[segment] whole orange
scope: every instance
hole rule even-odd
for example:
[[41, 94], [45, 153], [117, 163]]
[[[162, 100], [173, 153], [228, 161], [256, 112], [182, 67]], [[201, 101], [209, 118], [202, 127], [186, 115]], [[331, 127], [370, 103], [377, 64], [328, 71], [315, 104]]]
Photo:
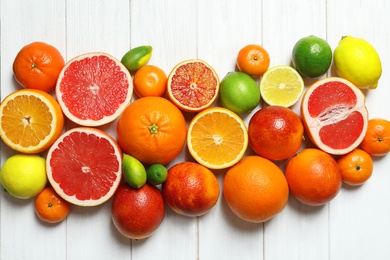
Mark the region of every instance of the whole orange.
[[375, 156], [383, 156], [390, 152], [390, 121], [383, 119], [378, 118], [374, 119], [370, 119], [368, 122], [368, 126], [366, 134], [363, 140], [359, 146], [368, 153]]
[[162, 97], [144, 97], [138, 99], [129, 105], [124, 111], [118, 121], [117, 128], [118, 141], [124, 152], [133, 156], [145, 164], [153, 164], [155, 163], [166, 164], [172, 161], [181, 151], [184, 146], [186, 138], [186, 121], [181, 111], [168, 100]]
[[231, 210], [240, 218], [249, 222], [258, 223], [264, 222], [272, 218], [283, 210], [287, 204], [289, 193], [288, 185], [284, 175], [280, 168], [271, 161], [265, 158], [255, 155], [245, 157], [234, 166], [228, 170], [224, 178], [223, 190], [223, 194], [226, 201]]
[[60, 222], [66, 218], [69, 214], [71, 209], [70, 203], [59, 196], [52, 187], [47, 187], [41, 191], [36, 197], [34, 205], [37, 216], [43, 221], [50, 223], [56, 223]]
[[220, 192], [220, 188], [216, 177], [209, 169], [195, 162], [181, 162], [174, 165], [168, 170], [168, 175], [166, 180], [162, 185], [162, 194], [168, 206], [175, 212], [181, 215], [192, 217], [200, 216], [205, 214], [211, 210], [217, 202]]
[[142, 97], [149, 96], [163, 96], [167, 89], [167, 76], [164, 71], [160, 68], [156, 66], [152, 65], [144, 65], [134, 73], [133, 81], [134, 89], [138, 96]]
[[253, 150], [259, 155], [271, 160], [284, 160], [294, 155], [301, 147], [304, 129], [301, 120], [297, 114], [288, 108], [280, 106], [269, 106], [257, 111], [251, 118], [248, 125], [248, 133], [249, 143]]
[[270, 58], [268, 53], [262, 46], [255, 44], [249, 44], [241, 49], [238, 54], [236, 63], [239, 70], [251, 76], [256, 77], [263, 75], [269, 67], [270, 62]]
[[39, 89], [47, 92], [51, 90], [55, 87], [58, 77], [65, 64], [64, 59], [58, 49], [53, 46], [43, 42], [32, 42], [21, 49], [18, 53], [13, 63], [13, 70], [15, 79], [25, 88]]
[[131, 188], [127, 183], [123, 183], [116, 192], [113, 198], [111, 210], [113, 223], [120, 233], [124, 236], [131, 239], [143, 239], [149, 237], [155, 232], [162, 222], [165, 216], [165, 203], [160, 190], [154, 186], [147, 184], [138, 189]]
[[290, 159], [287, 163], [285, 171], [286, 178], [291, 192], [299, 202], [312, 206], [317, 206], [325, 204], [333, 199], [338, 193], [341, 188], [342, 182], [341, 171], [335, 159], [330, 155], [316, 148], [306, 148]]
[[344, 183], [354, 186], [361, 185], [367, 181], [371, 177], [373, 170], [373, 161], [371, 157], [368, 153], [363, 150], [357, 148], [352, 151], [339, 157], [337, 161], [341, 171], [341, 175]]

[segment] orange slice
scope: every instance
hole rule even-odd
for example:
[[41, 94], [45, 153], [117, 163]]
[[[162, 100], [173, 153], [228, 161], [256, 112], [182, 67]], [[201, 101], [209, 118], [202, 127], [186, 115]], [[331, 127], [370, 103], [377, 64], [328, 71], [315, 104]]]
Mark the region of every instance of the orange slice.
[[168, 84], [167, 86], [169, 99], [178, 107], [185, 112], [199, 112], [211, 106], [217, 98], [219, 90], [219, 78], [216, 72], [210, 65], [203, 61], [198, 59], [193, 59], [184, 61], [175, 66], [168, 77]]
[[0, 106], [0, 130], [1, 138], [5, 144], [14, 150], [23, 153], [33, 154], [42, 152], [49, 148], [61, 134], [64, 126], [64, 117], [60, 107], [56, 100], [49, 94], [41, 90], [29, 89], [21, 89], [10, 94], [3, 100]]
[[197, 162], [211, 169], [222, 169], [230, 167], [239, 161], [243, 156], [246, 151], [248, 144], [248, 135], [246, 126], [241, 118], [233, 112], [225, 108], [219, 107], [213, 107], [205, 110], [196, 115], [189, 124], [187, 139], [188, 150]]

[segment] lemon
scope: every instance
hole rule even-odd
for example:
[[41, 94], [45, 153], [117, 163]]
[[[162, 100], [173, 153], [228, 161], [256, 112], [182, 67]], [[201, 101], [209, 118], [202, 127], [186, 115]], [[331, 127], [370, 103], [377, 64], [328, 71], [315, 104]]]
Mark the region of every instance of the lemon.
[[142, 187], [147, 181], [147, 175], [146, 170], [144, 166], [139, 160], [132, 156], [124, 153], [123, 158], [122, 167], [124, 176], [127, 183], [132, 187], [136, 189], [138, 189]]
[[167, 170], [165, 166], [161, 164], [152, 164], [151, 167], [150, 165], [146, 171], [147, 173], [147, 181], [149, 184], [156, 185], [162, 184], [167, 178]]
[[28, 199], [33, 197], [40, 193], [45, 187], [47, 182], [46, 167], [46, 160], [38, 155], [17, 154], [8, 158], [4, 163], [1, 169], [0, 174], [0, 181], [2, 185], [7, 191], [11, 195], [17, 198], [24, 199]]
[[144, 65], [150, 60], [152, 53], [153, 48], [148, 45], [144, 45], [142, 46], [135, 47], [131, 49], [122, 57], [121, 62], [128, 70], [130, 72], [134, 72]]
[[334, 64], [337, 74], [341, 77], [349, 81], [361, 89], [375, 89], [377, 86], [382, 73], [382, 66], [380, 58], [374, 47], [364, 39], [357, 38], [350, 36], [345, 36], [340, 40], [338, 45], [334, 51]]
[[279, 65], [273, 67], [268, 70], [263, 76], [260, 83], [260, 89], [261, 95], [264, 101], [269, 105], [277, 105], [286, 107], [290, 107], [296, 103], [301, 97], [303, 93], [304, 89], [304, 84], [303, 80], [301, 76], [295, 69], [290, 66], [284, 65]]

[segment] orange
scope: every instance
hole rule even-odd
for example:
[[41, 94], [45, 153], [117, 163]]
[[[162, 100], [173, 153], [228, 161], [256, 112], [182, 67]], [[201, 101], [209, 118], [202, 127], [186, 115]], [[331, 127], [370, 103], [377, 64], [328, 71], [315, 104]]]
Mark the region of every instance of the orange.
[[165, 216], [165, 203], [160, 190], [153, 185], [147, 184], [138, 189], [132, 188], [126, 183], [120, 186], [113, 198], [111, 208], [112, 221], [119, 232], [124, 236], [131, 239], [143, 239], [152, 235], [158, 228], [162, 222]]
[[155, 163], [166, 164], [170, 162], [180, 153], [184, 146], [186, 138], [186, 121], [181, 111], [168, 100], [162, 97], [144, 97], [138, 99], [129, 105], [118, 120], [117, 129], [118, 141], [124, 152], [133, 156], [145, 164], [153, 164]]
[[0, 106], [0, 129], [1, 139], [11, 148], [18, 152], [31, 154], [43, 152], [50, 147], [62, 132], [64, 124], [64, 117], [60, 107], [56, 100], [50, 95], [44, 91], [32, 89], [21, 89], [10, 94], [3, 100]]
[[268, 53], [262, 46], [255, 44], [249, 44], [241, 49], [238, 54], [236, 63], [239, 70], [249, 75], [254, 77], [258, 77], [264, 74], [268, 70], [270, 62], [270, 58]]
[[223, 169], [231, 166], [238, 162], [245, 154], [248, 144], [248, 135], [245, 123], [243, 121], [237, 114], [225, 108], [217, 107], [211, 107], [197, 114], [191, 121], [188, 128], [187, 141], [188, 150], [195, 160], [199, 163], [211, 169]]
[[211, 106], [217, 98], [219, 90], [219, 79], [215, 70], [208, 64], [205, 61], [197, 59], [192, 59], [181, 62], [175, 66], [169, 74], [167, 86], [168, 94], [169, 99], [178, 107], [182, 110], [188, 112], [199, 112]]
[[216, 177], [209, 169], [195, 162], [181, 162], [174, 165], [168, 170], [167, 180], [162, 185], [162, 194], [167, 204], [172, 210], [178, 214], [190, 217], [194, 217], [203, 215], [209, 212], [215, 205], [217, 203], [220, 192], [220, 188]]
[[353, 186], [362, 184], [368, 180], [371, 176], [373, 171], [373, 161], [371, 157], [368, 153], [363, 150], [357, 148], [347, 154], [341, 156], [337, 161], [341, 171], [342, 178], [345, 183]]
[[368, 122], [368, 129], [364, 138], [360, 145], [361, 148], [370, 154], [376, 156], [383, 156], [390, 152], [390, 121], [383, 119], [377, 118], [375, 119], [370, 119]]
[[41, 191], [37, 196], [35, 200], [35, 211], [38, 217], [43, 221], [50, 223], [57, 223], [62, 221], [69, 215], [71, 208], [70, 204], [59, 196], [52, 187], [47, 187]]
[[266, 221], [272, 218], [284, 209], [288, 201], [289, 191], [287, 182], [283, 173], [274, 163], [269, 160], [259, 156], [247, 156], [241, 160], [234, 166], [228, 170], [224, 178], [223, 189], [223, 194], [226, 201], [231, 210], [239, 217], [249, 222], [257, 223]]
[[138, 69], [134, 75], [133, 80], [134, 89], [137, 95], [141, 97], [150, 96], [162, 96], [165, 94], [167, 87], [167, 76], [163, 70], [156, 66], [152, 65], [145, 65]]
[[280, 106], [268, 106], [256, 112], [251, 118], [248, 125], [248, 129], [249, 143], [253, 150], [259, 155], [271, 160], [284, 160], [294, 155], [301, 147], [303, 135], [303, 125], [298, 115], [290, 109]]
[[342, 183], [341, 171], [335, 159], [330, 155], [319, 149], [313, 148], [306, 148], [290, 159], [287, 163], [285, 171], [286, 178], [291, 192], [297, 200], [307, 205], [313, 206], [317, 206], [325, 204], [333, 199], [338, 193], [341, 187]]
[[13, 70], [15, 79], [25, 88], [38, 89], [48, 92], [54, 88], [61, 70], [64, 67], [65, 63], [64, 59], [59, 51], [55, 47], [43, 42], [32, 42], [21, 49], [18, 53], [13, 63]]

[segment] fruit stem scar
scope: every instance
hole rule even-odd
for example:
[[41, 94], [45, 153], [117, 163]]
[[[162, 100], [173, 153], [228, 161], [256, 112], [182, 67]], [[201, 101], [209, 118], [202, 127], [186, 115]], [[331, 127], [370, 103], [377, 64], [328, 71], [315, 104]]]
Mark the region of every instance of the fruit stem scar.
[[214, 142], [214, 143], [218, 145], [222, 144], [223, 140], [223, 138], [219, 135], [212, 135]]
[[158, 125], [154, 123], [153, 125], [147, 127], [149, 130], [151, 134], [157, 134], [158, 132]]
[[31, 68], [36, 68], [37, 66], [37, 64], [33, 62], [31, 65]]

